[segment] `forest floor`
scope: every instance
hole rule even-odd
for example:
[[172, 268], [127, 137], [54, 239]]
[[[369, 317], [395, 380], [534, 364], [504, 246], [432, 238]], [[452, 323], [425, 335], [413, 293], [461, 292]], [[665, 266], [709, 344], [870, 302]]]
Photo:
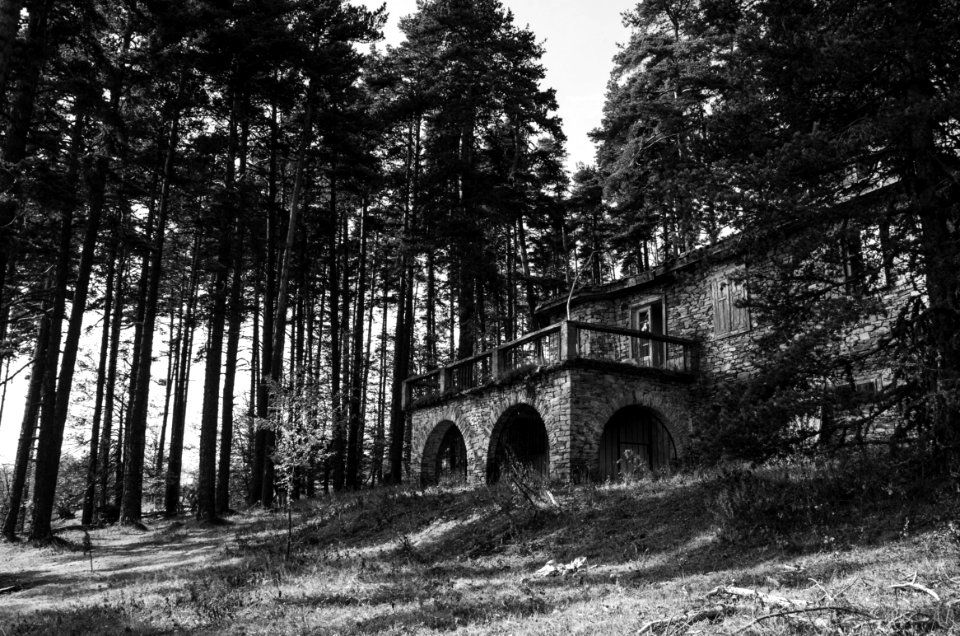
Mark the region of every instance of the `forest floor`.
[[382, 489], [297, 503], [290, 510], [239, 513], [221, 525], [203, 525], [191, 520], [156, 520], [144, 530], [116, 527], [91, 530], [86, 553], [82, 529], [64, 529], [56, 546], [0, 543], [0, 634], [400, 634], [960, 634], [960, 532], [955, 525], [960, 504], [954, 482], [896, 477], [877, 469], [838, 462], [690, 473], [629, 484], [546, 488], [530, 480], [483, 488]]

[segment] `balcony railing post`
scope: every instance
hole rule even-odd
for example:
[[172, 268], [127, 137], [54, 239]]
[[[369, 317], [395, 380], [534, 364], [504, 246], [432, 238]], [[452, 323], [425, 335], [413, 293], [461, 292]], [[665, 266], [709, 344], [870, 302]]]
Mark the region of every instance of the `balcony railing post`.
[[498, 347], [493, 349], [490, 361], [491, 369], [490, 367], [491, 379], [495, 380], [500, 378], [502, 374], [507, 371], [506, 356], [505, 348]]
[[452, 388], [452, 373], [450, 367], [441, 367], [439, 370], [439, 391], [442, 395]]
[[560, 330], [560, 360], [569, 360], [577, 357], [578, 341], [578, 329], [575, 323], [566, 320], [561, 323]]
[[401, 408], [405, 410], [409, 406], [411, 402], [412, 392], [412, 387], [409, 381], [405, 380], [402, 384], [402, 391]]

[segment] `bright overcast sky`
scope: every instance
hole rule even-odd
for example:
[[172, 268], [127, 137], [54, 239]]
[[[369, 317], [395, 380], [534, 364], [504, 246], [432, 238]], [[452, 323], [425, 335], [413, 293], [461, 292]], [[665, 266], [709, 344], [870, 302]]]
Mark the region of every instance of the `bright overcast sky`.
[[[578, 162], [593, 163], [594, 149], [586, 134], [598, 126], [601, 120], [605, 89], [618, 43], [626, 43], [629, 34], [622, 23], [621, 14], [637, 5], [637, 0], [595, 0], [588, 2], [581, 0], [501, 0], [504, 6], [512, 10], [518, 27], [528, 26], [545, 48], [543, 61], [546, 71], [545, 88], [556, 88], [559, 111], [567, 138], [568, 168], [572, 170]], [[385, 34], [386, 44], [397, 44], [403, 40], [397, 25], [399, 18], [416, 12], [416, 0], [385, 0], [389, 18]], [[383, 0], [353, 0], [373, 8], [381, 5]]]

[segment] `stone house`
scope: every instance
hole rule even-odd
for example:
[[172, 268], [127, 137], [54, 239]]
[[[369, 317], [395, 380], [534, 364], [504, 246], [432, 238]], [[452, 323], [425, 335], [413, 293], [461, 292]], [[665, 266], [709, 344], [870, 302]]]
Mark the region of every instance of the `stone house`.
[[[404, 382], [404, 402], [407, 415], [408, 479], [413, 483], [429, 484], [448, 479], [464, 479], [474, 483], [495, 482], [506, 464], [514, 462], [558, 480], [606, 479], [627, 472], [663, 468], [685, 451], [695, 426], [710, 422], [709, 406], [701, 401], [704, 386], [748, 377], [756, 371], [751, 360], [762, 329], [742, 302], [746, 295], [742, 275], [746, 266], [733, 238], [712, 247], [696, 250], [638, 275], [579, 290], [569, 298], [556, 298], [538, 307], [538, 319], [544, 327], [517, 340]], [[890, 330], [891, 312], [882, 310], [842, 336], [843, 346], [866, 346]], [[883, 369], [858, 369], [857, 390], [869, 391], [887, 380]], [[918, 293], [915, 285], [886, 285], [883, 306], [896, 306], [907, 295]]]

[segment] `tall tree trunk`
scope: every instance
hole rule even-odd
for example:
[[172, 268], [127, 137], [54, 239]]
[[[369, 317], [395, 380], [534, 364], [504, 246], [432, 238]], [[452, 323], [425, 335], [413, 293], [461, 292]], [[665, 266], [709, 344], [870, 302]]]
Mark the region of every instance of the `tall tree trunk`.
[[[349, 291], [347, 283], [342, 285], [341, 280], [347, 281], [349, 276], [345, 271], [342, 277], [340, 271], [340, 248], [337, 237], [342, 223], [336, 206], [337, 200], [333, 186], [331, 184], [331, 215], [333, 222], [333, 230], [330, 243], [331, 262], [330, 271], [331, 303], [331, 388], [333, 436], [333, 449], [332, 466], [334, 491], [340, 491], [345, 487], [346, 419], [343, 409], [345, 402], [343, 398], [344, 387], [343, 376], [344, 366], [343, 362], [344, 338], [343, 329], [348, 320], [349, 304]], [[344, 263], [344, 270], [348, 269]], [[343, 243], [347, 242], [344, 236]]]
[[359, 467], [362, 454], [362, 441], [360, 436], [362, 417], [361, 408], [362, 396], [366, 386], [362, 383], [364, 364], [363, 324], [365, 316], [366, 275], [367, 223], [367, 203], [363, 201], [359, 230], [359, 242], [356, 305], [354, 309], [354, 320], [352, 338], [352, 349], [353, 359], [351, 369], [348, 440], [347, 449], [347, 466], [346, 485], [348, 489], [355, 490], [359, 485]]
[[378, 391], [378, 397], [376, 426], [374, 434], [372, 484], [383, 483], [383, 464], [385, 445], [386, 388], [388, 375], [387, 368], [387, 353], [389, 290], [389, 278], [384, 275], [383, 286], [381, 320], [381, 330], [379, 342]]
[[[37, 458], [35, 470], [31, 537], [45, 538], [49, 535], [60, 455], [61, 433], [58, 441], [56, 418], [57, 390], [57, 374], [60, 352], [72, 247], [73, 217], [77, 201], [71, 196], [65, 203], [62, 212], [61, 229], [49, 339], [46, 349], [46, 365], [43, 376], [42, 397], [37, 446]], [[79, 154], [81, 150], [83, 118], [77, 116], [74, 123], [69, 161], [70, 165], [68, 180], [77, 190], [79, 178]]]
[[[170, 297], [171, 305], [169, 315], [170, 319], [168, 326], [169, 334], [167, 352], [167, 369], [164, 387], [164, 403], [160, 431], [155, 459], [155, 475], [159, 478], [162, 474], [166, 436], [170, 412], [170, 403], [174, 381], [178, 372], [177, 365], [179, 358], [179, 335], [175, 337], [177, 315], [172, 305], [173, 298]], [[182, 301], [180, 305], [181, 318], [179, 327], [182, 331]]]
[[221, 516], [229, 510], [230, 471], [234, 421], [234, 391], [242, 316], [242, 248], [243, 242], [242, 235], [238, 232], [233, 256], [234, 270], [230, 297], [229, 320], [229, 332], [226, 355], [222, 404], [222, 415], [220, 447], [216, 491], [216, 513]]
[[458, 200], [460, 231], [456, 274], [459, 294], [457, 308], [460, 327], [457, 349], [457, 357], [462, 359], [472, 356], [475, 352], [478, 331], [477, 318], [477, 271], [480, 260], [478, 243], [476, 237], [480, 230], [475, 221], [476, 206], [474, 189], [473, 158], [475, 135], [475, 113], [469, 112], [460, 129]]
[[535, 328], [536, 324], [535, 320], [536, 298], [529, 261], [526, 237], [526, 233], [522, 216], [517, 220], [517, 246], [519, 250], [524, 281], [528, 314], [528, 324], [530, 328]]
[[433, 249], [429, 249], [427, 253], [426, 308], [426, 332], [424, 337], [426, 370], [431, 371], [439, 367], [439, 358], [437, 350], [437, 344], [438, 340], [437, 333], [436, 308], [437, 303], [436, 284], [436, 272], [435, 253]]
[[186, 314], [184, 320], [184, 328], [181, 332], [181, 340], [179, 368], [180, 372], [174, 394], [174, 403], [165, 487], [164, 507], [166, 516], [173, 517], [179, 513], [183, 444], [194, 335], [196, 327], [196, 309], [199, 286], [199, 234], [194, 238], [190, 281], [188, 290]]
[[119, 513], [122, 502], [123, 490], [123, 480], [125, 456], [126, 426], [126, 420], [128, 412], [127, 405], [121, 396], [119, 408], [117, 410], [119, 416], [117, 428], [117, 439], [115, 448], [114, 473], [114, 498], [113, 505]]
[[131, 410], [128, 437], [126, 446], [128, 450], [124, 468], [123, 495], [121, 509], [121, 521], [128, 522], [139, 521], [142, 516], [142, 495], [143, 469], [147, 424], [153, 341], [156, 320], [160, 278], [167, 217], [169, 212], [173, 174], [179, 140], [180, 112], [180, 98], [186, 82], [186, 71], [181, 69], [178, 92], [175, 97], [164, 162], [157, 223], [151, 247], [152, 255], [139, 358], [139, 368], [136, 373], [136, 393]]
[[408, 129], [404, 206], [401, 248], [399, 267], [400, 280], [395, 330], [393, 377], [391, 392], [390, 437], [390, 483], [398, 484], [402, 481], [405, 428], [405, 416], [402, 403], [402, 383], [410, 374], [413, 309], [413, 270], [412, 257], [407, 246], [412, 224], [412, 215], [418, 204], [419, 191], [421, 118], [418, 116]]
[[[241, 274], [237, 244], [239, 233], [236, 210], [232, 201], [223, 209], [229, 216], [222, 220], [223, 228], [220, 239], [218, 263], [210, 317], [211, 327], [207, 352], [200, 438], [198, 481], [198, 519], [209, 520], [216, 518], [218, 511], [216, 473], [217, 451], [217, 418], [224, 334], [226, 319], [229, 272], [232, 265], [235, 269], [234, 280], [238, 281]], [[233, 68], [226, 163], [225, 189], [228, 196], [235, 193], [235, 165], [238, 152], [237, 120], [239, 112], [240, 96], [237, 84], [238, 71], [234, 60]], [[226, 446], [226, 464], [229, 472], [229, 445], [232, 441], [234, 376], [236, 363], [234, 350], [232, 360], [228, 357], [228, 365], [232, 365], [229, 386], [224, 386], [224, 400], [223, 405], [224, 427], [229, 427], [231, 438]], [[230, 482], [227, 475], [226, 489]]]
[[92, 523], [95, 504], [100, 439], [100, 431], [103, 409], [103, 402], [106, 380], [110, 338], [110, 330], [113, 307], [115, 264], [117, 252], [117, 243], [114, 239], [108, 259], [108, 270], [104, 302], [103, 325], [100, 350], [95, 397], [95, 405], [91, 433], [87, 478], [81, 522], [84, 526]]
[[117, 267], [115, 298], [113, 303], [115, 308], [112, 317], [111, 336], [104, 405], [104, 413], [99, 456], [102, 460], [99, 472], [99, 491], [98, 506], [104, 509], [107, 505], [107, 494], [110, 472], [110, 453], [112, 428], [114, 412], [115, 390], [120, 343], [121, 326], [124, 304], [124, 278], [126, 267], [126, 253], [122, 246]]
[[[25, 405], [13, 474], [9, 489], [8, 507], [2, 530], [3, 536], [11, 539], [15, 536], [27, 478], [28, 466], [36, 428], [37, 418], [41, 406], [42, 392], [47, 366], [46, 350], [49, 345], [52, 320], [48, 306], [41, 319], [36, 342], [30, 380]], [[48, 280], [48, 291], [52, 286]]]
[[261, 267], [259, 263], [253, 265], [256, 273], [256, 280], [254, 284], [254, 298], [251, 306], [253, 317], [251, 353], [250, 358], [250, 380], [248, 404], [247, 444], [244, 460], [249, 469], [250, 478], [246, 495], [247, 504], [253, 500], [253, 487], [258, 474], [262, 481], [262, 463], [260, 467], [260, 473], [256, 473], [256, 452], [255, 445], [257, 437], [257, 430], [255, 422], [257, 411], [258, 389], [261, 375], [260, 362], [260, 327]]
[[[374, 324], [374, 317], [378, 282], [376, 260], [372, 264], [372, 271], [369, 287], [369, 300], [367, 312], [365, 332], [365, 342], [363, 356], [363, 365], [361, 385], [360, 424], [358, 433], [359, 441], [359, 448], [358, 455], [359, 469], [358, 483], [362, 484], [364, 480], [362, 463], [363, 457], [363, 447], [366, 434], [366, 426], [368, 414], [370, 373], [372, 366], [372, 348]], [[373, 254], [379, 254], [380, 241], [378, 236], [373, 249]]]
[[389, 458], [391, 483], [398, 484], [402, 481], [402, 468], [405, 428], [405, 417], [402, 405], [402, 383], [410, 374], [410, 342], [413, 301], [413, 267], [407, 263], [408, 256], [404, 255], [401, 260], [401, 277], [395, 329], [395, 341], [394, 370], [391, 397], [391, 408], [390, 429], [391, 437]]
[[[197, 519], [202, 520], [213, 520], [216, 516], [216, 447], [223, 340], [226, 318], [226, 302], [230, 255], [232, 244], [232, 228], [221, 229], [220, 249], [210, 311], [210, 329], [206, 347], [204, 389], [201, 413], [197, 491]], [[231, 227], [234, 223], [234, 218], [225, 220]]]
[[[263, 262], [266, 273], [266, 288], [263, 298], [263, 335], [257, 405], [257, 416], [261, 423], [268, 421], [270, 401], [270, 375], [271, 371], [274, 321], [274, 309], [276, 298], [276, 259], [278, 187], [279, 122], [276, 103], [274, 101], [271, 112], [271, 130], [268, 187], [268, 196], [270, 204], [266, 221], [266, 255]], [[272, 497], [274, 477], [274, 466], [268, 455], [273, 452], [274, 435], [272, 430], [258, 426], [255, 435], [250, 500], [251, 504], [260, 503], [265, 506], [272, 504]], [[270, 503], [264, 502], [263, 495], [268, 489]]]
[[[302, 134], [300, 139], [294, 181], [294, 185], [289, 208], [289, 218], [276, 298], [276, 305], [273, 323], [271, 373], [271, 380], [275, 386], [279, 386], [282, 376], [283, 356], [285, 336], [287, 301], [287, 291], [290, 274], [290, 267], [300, 211], [300, 202], [303, 186], [303, 176], [310, 140], [312, 136], [312, 98], [308, 89]], [[264, 464], [264, 474], [261, 495], [261, 502], [264, 507], [272, 506], [274, 471], [273, 462], [270, 458], [275, 437], [268, 435], [266, 441]]]
[[101, 155], [94, 160], [93, 169], [87, 174], [88, 188], [91, 194], [87, 223], [73, 296], [69, 326], [63, 352], [60, 375], [57, 383], [55, 417], [51, 430], [45, 429], [42, 421], [38, 442], [36, 483], [33, 501], [34, 507], [31, 539], [47, 539], [51, 534], [50, 526], [64, 430], [68, 414], [72, 384], [89, 286], [100, 222], [105, 204], [105, 181], [107, 174], [107, 158]]

